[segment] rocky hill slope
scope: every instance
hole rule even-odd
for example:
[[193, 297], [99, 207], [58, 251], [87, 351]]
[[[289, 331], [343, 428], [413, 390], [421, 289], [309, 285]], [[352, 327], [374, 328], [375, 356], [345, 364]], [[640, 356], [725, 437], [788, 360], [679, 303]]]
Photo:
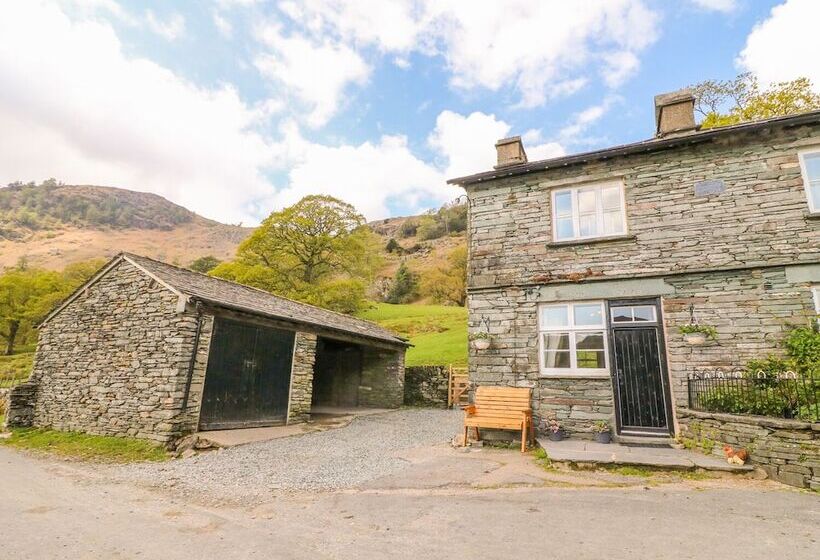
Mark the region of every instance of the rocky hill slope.
[[86, 185], [61, 185], [49, 180], [41, 184], [13, 185], [0, 189], [0, 269], [13, 266], [24, 258], [30, 265], [61, 270], [66, 264], [94, 258], [108, 257], [125, 250], [176, 263], [187, 264], [200, 256], [211, 255], [223, 259], [232, 257], [238, 244], [250, 233], [251, 229], [219, 223], [202, 217], [157, 195], [115, 188]]

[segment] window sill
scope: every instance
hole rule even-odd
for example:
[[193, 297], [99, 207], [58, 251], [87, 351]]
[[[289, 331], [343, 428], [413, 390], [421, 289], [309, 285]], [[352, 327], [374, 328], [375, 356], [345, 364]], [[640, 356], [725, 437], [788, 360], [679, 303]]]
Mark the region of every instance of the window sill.
[[540, 373], [538, 378], [545, 379], [610, 379], [610, 373], [593, 373], [571, 372], [566, 373]]
[[582, 245], [620, 241], [633, 241], [637, 239], [637, 236], [633, 235], [619, 235], [615, 236], [611, 236], [594, 238], [577, 239], [562, 241], [554, 241], [547, 243], [547, 248], [554, 248], [568, 246]]
[[806, 220], [820, 220], [820, 212], [810, 212], [804, 215]]

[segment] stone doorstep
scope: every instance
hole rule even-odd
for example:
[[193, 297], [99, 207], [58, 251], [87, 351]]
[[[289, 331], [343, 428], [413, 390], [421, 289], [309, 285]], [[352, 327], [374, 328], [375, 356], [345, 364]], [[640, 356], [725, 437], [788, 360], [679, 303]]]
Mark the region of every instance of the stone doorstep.
[[578, 440], [566, 440], [559, 442], [554, 442], [544, 438], [537, 438], [538, 443], [547, 453], [549, 459], [558, 462], [653, 467], [662, 469], [687, 470], [702, 469], [721, 472], [744, 473], [755, 471], [752, 465], [732, 465], [717, 457], [702, 455], [693, 452], [666, 448], [625, 446], [615, 443], [607, 444]]

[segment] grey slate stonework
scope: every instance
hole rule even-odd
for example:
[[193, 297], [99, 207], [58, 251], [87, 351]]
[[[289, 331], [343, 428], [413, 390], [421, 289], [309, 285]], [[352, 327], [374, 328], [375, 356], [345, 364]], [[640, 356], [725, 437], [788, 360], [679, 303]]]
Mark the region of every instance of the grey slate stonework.
[[[562, 379], [539, 377], [537, 306], [563, 292], [584, 293], [580, 299], [612, 299], [614, 282], [631, 282], [624, 297], [641, 288], [641, 278], [656, 291], [641, 295], [662, 297], [673, 400], [681, 407], [686, 401], [684, 378], [696, 368], [738, 368], [750, 359], [781, 352], [779, 344], [788, 325], [802, 322], [814, 312], [810, 284], [820, 282], [820, 276], [789, 282], [789, 268], [820, 262], [820, 220], [810, 215], [797, 152], [811, 146], [820, 147], [820, 124], [791, 127], [777, 124], [768, 129], [742, 130], [704, 143], [657, 152], [614, 157], [505, 177], [491, 178], [465, 186], [470, 199], [468, 290], [469, 331], [484, 330], [485, 320], [494, 339], [490, 350], [470, 350], [469, 371], [473, 383], [533, 387], [533, 407], [542, 429], [547, 417], [557, 417], [568, 431], [586, 437], [595, 419], [612, 419], [613, 399], [611, 379]], [[620, 238], [567, 243], [552, 242], [551, 189], [618, 179], [624, 182], [628, 234]], [[688, 322], [690, 303], [702, 323], [716, 326], [719, 340], [700, 347], [685, 346], [677, 327]], [[695, 196], [694, 184], [705, 180], [723, 180], [725, 191], [709, 196]]]
[[445, 366], [413, 366], [405, 368], [404, 405], [409, 406], [439, 407], [446, 408], [448, 403], [449, 379], [449, 368]]
[[783, 483], [799, 487], [807, 487], [820, 492], [820, 423], [811, 423], [794, 420], [765, 417], [702, 412], [681, 408], [677, 411], [682, 437], [698, 446], [705, 441], [709, 444], [714, 443], [713, 452], [723, 456], [722, 445], [727, 444], [735, 448], [743, 448], [749, 451], [749, 463], [762, 467], [771, 478]]
[[176, 312], [177, 296], [126, 261], [122, 262], [41, 328], [31, 379], [38, 387], [35, 403], [36, 425], [115, 436], [131, 436], [166, 442], [174, 438], [178, 431], [175, 421], [181, 407], [195, 321], [194, 317]]
[[293, 357], [291, 385], [291, 397], [289, 415], [289, 421], [305, 421], [309, 419], [312, 400], [314, 367], [316, 359], [317, 336], [311, 333], [297, 332]]
[[5, 399], [6, 409], [5, 425], [11, 427], [31, 427], [34, 422], [34, 409], [37, 392], [37, 385], [33, 383], [21, 383], [12, 388], [0, 393], [0, 399]]
[[376, 347], [364, 347], [363, 352], [363, 363], [361, 381], [358, 396], [359, 405], [366, 407], [399, 407], [403, 404], [405, 368], [404, 362], [405, 352]]

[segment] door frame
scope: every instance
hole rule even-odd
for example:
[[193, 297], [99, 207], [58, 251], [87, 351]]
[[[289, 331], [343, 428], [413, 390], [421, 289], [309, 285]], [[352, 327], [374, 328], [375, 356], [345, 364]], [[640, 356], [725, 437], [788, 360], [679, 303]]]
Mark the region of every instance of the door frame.
[[[613, 394], [616, 433], [620, 435], [652, 437], [671, 435], [675, 433], [670, 380], [667, 358], [667, 352], [662, 301], [660, 297], [645, 297], [643, 298], [634, 298], [612, 299], [606, 300], [606, 315], [607, 335], [609, 339], [609, 355], [611, 366], [611, 379]], [[621, 424], [621, 406], [619, 390], [617, 379], [617, 362], [615, 354], [615, 329], [624, 330], [648, 327], [651, 323], [625, 323], [614, 326], [611, 319], [611, 308], [619, 306], [634, 306], [637, 305], [651, 305], [655, 307], [656, 313], [656, 321], [654, 325], [657, 333], [658, 354], [660, 365], [660, 378], [664, 394], [664, 400], [666, 423], [666, 428], [650, 428], [639, 430], [624, 430]]]
[[[293, 377], [293, 367], [296, 353], [299, 331], [287, 329], [277, 325], [273, 325], [261, 318], [249, 318], [239, 317], [229, 314], [222, 314], [215, 312], [211, 315], [212, 319], [210, 338], [208, 342], [208, 353], [204, 365], [201, 394], [197, 411], [196, 424], [196, 432], [203, 431], [212, 431], [277, 426], [281, 426], [289, 424], [290, 419]], [[287, 390], [287, 402], [284, 421], [270, 422], [266, 421], [234, 422], [224, 422], [212, 425], [205, 430], [202, 427], [202, 409], [205, 398], [205, 388], [207, 381], [208, 367], [217, 333], [217, 325], [219, 321], [224, 322], [242, 323], [258, 327], [289, 332], [293, 333], [293, 339], [291, 357], [291, 366], [288, 379]]]

